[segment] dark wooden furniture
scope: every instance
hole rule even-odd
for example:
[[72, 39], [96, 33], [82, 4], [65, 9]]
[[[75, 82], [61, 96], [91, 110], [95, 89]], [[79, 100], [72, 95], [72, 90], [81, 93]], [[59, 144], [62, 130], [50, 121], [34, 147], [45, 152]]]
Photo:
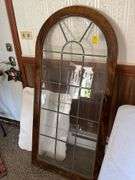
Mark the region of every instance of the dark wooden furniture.
[[[34, 117], [33, 124], [33, 138], [32, 159], [32, 163], [41, 167], [49, 169], [66, 176], [72, 179], [97, 179], [98, 175], [101, 165], [103, 159], [107, 136], [108, 130], [108, 125], [112, 94], [114, 82], [116, 65], [117, 57], [117, 40], [114, 31], [112, 27], [108, 21], [101, 13], [94, 9], [88, 7], [82, 6], [72, 6], [61, 9], [48, 18], [46, 22], [43, 25], [39, 33], [36, 44], [36, 52], [35, 73], [34, 72], [35, 78]], [[46, 89], [49, 90], [60, 93], [66, 91], [67, 83], [64, 87], [62, 84], [66, 82], [62, 78], [67, 76], [67, 72], [72, 69], [70, 63], [66, 66], [67, 60], [63, 59], [64, 48], [69, 42], [65, 36], [63, 32], [63, 28], [61, 29], [67, 44], [63, 47], [61, 58], [63, 62], [60, 61], [58, 62], [53, 59], [49, 59], [43, 56], [43, 51], [46, 41], [47, 37], [49, 33], [55, 25], [60, 23], [68, 17], [80, 17], [85, 18], [99, 28], [103, 34], [105, 38], [107, 47], [107, 55], [105, 63], [100, 63], [97, 61], [92, 61], [92, 59], [81, 65], [83, 70], [83, 67], [93, 67], [94, 75], [91, 90], [91, 95], [89, 98], [81, 97], [79, 93], [79, 99], [73, 99], [72, 101], [71, 110], [69, 115], [70, 119], [70, 127], [69, 132], [73, 127], [75, 132], [71, 132], [78, 138], [82, 135], [79, 134], [80, 128], [86, 132], [92, 134], [90, 133], [96, 132], [96, 136], [95, 140], [96, 146], [95, 152], [88, 149], [80, 148], [75, 144], [75, 148], [66, 142], [67, 146], [66, 158], [63, 162], [59, 162], [53, 159], [46, 157], [41, 156], [39, 153], [39, 144], [41, 113], [41, 96], [43, 88], [43, 82], [44, 82]], [[82, 122], [87, 119], [91, 119], [94, 121], [90, 121], [97, 125], [95, 127], [91, 123], [88, 129], [88, 124]], [[81, 41], [77, 42], [72, 39], [72, 43], [80, 43], [79, 45], [82, 46]], [[81, 63], [76, 60], [72, 61], [77, 65]], [[72, 157], [71, 151], [74, 151], [74, 159]], [[78, 100], [79, 102], [79, 112], [77, 109]], [[86, 138], [93, 139], [90, 135]], [[52, 81], [55, 81], [56, 85], [55, 87]], [[83, 71], [81, 71], [81, 78], [83, 75]], [[57, 137], [56, 135], [55, 140], [58, 141]], [[60, 72], [56, 70], [60, 68]], [[87, 173], [83, 172], [87, 169]], [[47, 53], [45, 51], [45, 56]], [[51, 78], [51, 73], [53, 74]], [[69, 161], [73, 159], [74, 161]], [[59, 111], [56, 113], [60, 113]], [[84, 163], [87, 162], [88, 164]]]

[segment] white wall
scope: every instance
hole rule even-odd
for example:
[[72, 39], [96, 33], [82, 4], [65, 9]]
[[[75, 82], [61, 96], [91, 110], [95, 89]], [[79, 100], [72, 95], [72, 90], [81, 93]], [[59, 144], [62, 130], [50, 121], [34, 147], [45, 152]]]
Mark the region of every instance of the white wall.
[[[20, 120], [21, 102], [22, 98], [22, 86], [21, 82], [7, 81], [7, 75], [0, 77], [0, 115], [9, 118], [17, 120]], [[13, 46], [13, 42], [9, 24], [6, 8], [4, 1], [5, 0], [0, 0], [0, 61], [8, 61], [8, 57], [10, 56], [17, 57], [15, 56], [15, 52], [13, 49], [13, 52], [9, 52], [6, 50], [5, 43], [11, 43]], [[14, 47], [13, 48], [14, 50]]]
[[17, 0], [13, 0], [14, 7], [17, 23], [18, 29], [19, 31], [26, 30], [31, 30], [33, 33], [33, 39], [31, 40], [23, 40], [20, 38], [21, 42], [22, 50], [24, 56], [34, 56], [35, 54], [35, 44], [38, 32], [44, 22], [52, 13], [61, 8], [66, 6], [78, 4], [86, 5], [94, 7], [101, 10], [102, 11], [110, 18], [116, 32], [118, 40], [119, 48], [119, 52], [118, 63], [123, 64], [135, 64], [135, 49], [134, 51], [135, 45], [135, 0], [28, 0], [30, 1], [26, 0], [21, 1]]
[[[13, 46], [13, 42], [10, 29], [8, 18], [6, 8], [4, 1], [5, 0], [0, 0], [0, 61], [8, 61], [8, 57], [11, 56], [15, 57], [15, 52], [13, 49], [13, 52], [9, 52], [6, 50], [5, 43], [11, 43]], [[14, 49], [14, 47], [12, 48]]]

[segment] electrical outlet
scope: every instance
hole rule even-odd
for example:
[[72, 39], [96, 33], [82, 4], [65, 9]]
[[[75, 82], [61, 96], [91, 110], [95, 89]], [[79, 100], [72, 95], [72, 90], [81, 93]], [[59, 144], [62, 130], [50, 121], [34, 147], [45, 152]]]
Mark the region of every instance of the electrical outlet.
[[20, 31], [21, 37], [23, 39], [28, 40], [32, 40], [33, 38], [33, 36], [32, 31]]

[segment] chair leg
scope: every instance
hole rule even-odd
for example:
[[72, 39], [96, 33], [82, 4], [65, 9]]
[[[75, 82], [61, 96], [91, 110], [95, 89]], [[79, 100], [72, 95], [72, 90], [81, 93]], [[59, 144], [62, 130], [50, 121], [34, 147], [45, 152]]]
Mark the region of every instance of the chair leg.
[[3, 132], [3, 135], [4, 137], [8, 135], [7, 134], [1, 122], [0, 121], [0, 126]]

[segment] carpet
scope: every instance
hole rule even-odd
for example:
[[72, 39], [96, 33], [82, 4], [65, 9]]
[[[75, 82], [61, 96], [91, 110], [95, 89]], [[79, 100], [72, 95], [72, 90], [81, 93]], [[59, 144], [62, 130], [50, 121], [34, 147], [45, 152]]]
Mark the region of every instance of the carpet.
[[30, 152], [20, 149], [18, 145], [19, 129], [17, 126], [8, 124], [4, 124], [5, 130], [6, 128], [7, 135], [8, 136], [4, 137], [0, 134], [0, 152], [5, 163], [7, 170], [7, 175], [0, 179], [1, 180], [67, 180], [67, 178], [65, 178], [55, 173], [49, 172], [48, 170], [44, 170], [31, 164], [31, 152]]
[[4, 163], [2, 159], [1, 160], [1, 155], [0, 158], [0, 178], [6, 175], [7, 173], [7, 171]]

